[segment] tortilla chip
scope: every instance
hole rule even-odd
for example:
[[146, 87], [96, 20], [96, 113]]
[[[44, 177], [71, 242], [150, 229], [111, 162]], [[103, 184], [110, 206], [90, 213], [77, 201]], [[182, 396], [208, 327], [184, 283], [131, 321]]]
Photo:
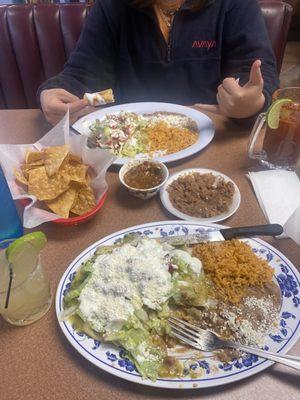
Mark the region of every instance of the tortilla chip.
[[28, 181], [25, 177], [22, 171], [20, 170], [15, 170], [14, 173], [16, 180], [20, 183], [26, 185], [28, 185]]
[[62, 146], [56, 146], [48, 147], [44, 149], [44, 158], [45, 168], [48, 176], [50, 177], [57, 173], [63, 162], [67, 156], [69, 152], [69, 148], [66, 144]]
[[96, 203], [94, 193], [92, 189], [89, 186], [85, 185], [80, 188], [77, 197], [70, 211], [76, 215], [80, 215], [84, 214], [89, 211], [94, 207]]
[[86, 174], [86, 183], [89, 187], [90, 186], [92, 179], [91, 175], [88, 171]]
[[42, 161], [38, 161], [27, 164], [22, 164], [20, 167], [21, 170], [25, 178], [28, 179], [29, 177], [29, 171], [33, 169], [41, 167], [45, 163]]
[[[43, 160], [43, 158], [44, 156], [42, 151], [27, 151], [25, 158], [25, 163], [28, 164]], [[42, 163], [41, 165], [43, 165]]]
[[50, 200], [54, 199], [69, 188], [70, 178], [59, 173], [52, 177], [48, 177], [46, 170], [44, 165], [40, 167], [36, 168], [29, 171], [28, 188], [28, 193], [36, 196], [38, 200]]
[[82, 163], [82, 161], [81, 157], [75, 155], [71, 153], [69, 153], [69, 161], [71, 164], [76, 163]]
[[84, 164], [79, 156], [70, 153], [68, 145], [47, 147], [41, 151], [28, 151], [25, 157], [25, 161], [15, 173], [16, 180], [20, 183], [28, 186], [27, 190], [29, 194], [33, 195], [40, 201], [45, 201], [45, 204], [50, 210], [64, 218], [68, 218], [71, 212], [77, 215], [81, 215], [92, 209], [96, 205], [94, 193], [90, 186], [92, 180], [91, 175], [88, 171], [89, 166]]
[[64, 218], [68, 218], [70, 210], [76, 198], [77, 193], [77, 189], [74, 187], [70, 187], [69, 189], [64, 192], [54, 199], [52, 200], [45, 201], [46, 205], [48, 206], [50, 210]]
[[69, 176], [71, 181], [73, 181], [86, 184], [86, 174], [89, 167], [88, 166], [83, 164], [75, 163], [71, 165], [66, 163], [62, 166], [61, 171], [62, 174]]
[[34, 168], [39, 167], [44, 165], [44, 161], [42, 160], [38, 160], [40, 161], [35, 161], [31, 163], [21, 164], [20, 168], [24, 171], [24, 170], [27, 171]]

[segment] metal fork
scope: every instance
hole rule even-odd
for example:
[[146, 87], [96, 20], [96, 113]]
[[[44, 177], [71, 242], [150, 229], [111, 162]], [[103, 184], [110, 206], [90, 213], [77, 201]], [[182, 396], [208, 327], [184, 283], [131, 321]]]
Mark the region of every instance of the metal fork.
[[285, 355], [280, 355], [276, 353], [268, 352], [260, 349], [247, 346], [228, 340], [223, 340], [211, 331], [202, 329], [192, 324], [174, 317], [169, 317], [168, 321], [171, 327], [173, 336], [186, 344], [199, 350], [206, 351], [211, 351], [223, 348], [231, 348], [244, 351], [272, 361], [277, 362], [300, 371], [300, 357]]

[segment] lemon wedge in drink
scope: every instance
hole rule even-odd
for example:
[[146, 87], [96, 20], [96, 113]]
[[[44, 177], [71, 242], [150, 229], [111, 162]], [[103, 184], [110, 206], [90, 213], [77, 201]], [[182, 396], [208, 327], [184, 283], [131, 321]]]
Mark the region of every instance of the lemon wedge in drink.
[[18, 283], [21, 283], [30, 272], [34, 270], [37, 264], [40, 251], [43, 249], [47, 241], [46, 235], [42, 232], [38, 231], [38, 232], [29, 233], [17, 239], [8, 246], [5, 252], [6, 259], [11, 266], [13, 270], [14, 278], [14, 283], [15, 287]]
[[277, 129], [279, 125], [280, 113], [281, 109], [284, 105], [292, 102], [292, 100], [288, 99], [279, 99], [275, 101], [274, 101], [270, 107], [267, 112], [266, 119], [267, 125], [272, 129]]

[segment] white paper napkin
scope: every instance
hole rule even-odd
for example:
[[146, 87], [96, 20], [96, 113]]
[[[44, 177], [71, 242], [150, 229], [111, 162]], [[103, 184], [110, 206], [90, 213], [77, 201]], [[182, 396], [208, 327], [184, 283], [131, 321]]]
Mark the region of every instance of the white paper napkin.
[[284, 225], [284, 231], [286, 235], [293, 239], [296, 243], [300, 245], [300, 207], [298, 207], [290, 217]]
[[91, 167], [96, 175], [92, 180], [91, 185], [95, 193], [96, 201], [99, 201], [107, 189], [107, 184], [105, 179], [106, 171], [116, 157], [112, 154], [106, 151], [97, 148], [91, 149], [86, 146], [87, 136], [69, 136], [69, 111], [64, 118], [36, 143], [25, 145], [5, 145], [7, 144], [0, 145], [0, 158], [2, 168], [14, 199], [28, 199], [32, 200], [29, 205], [25, 207], [23, 215], [23, 226], [26, 228], [33, 228], [45, 222], [57, 219], [61, 217], [51, 211], [47, 211], [35, 205], [37, 197], [29, 195], [24, 191], [23, 187], [16, 182], [14, 175], [14, 171], [19, 168], [20, 164], [24, 162], [26, 151], [40, 150], [45, 147], [50, 146], [56, 146], [68, 144], [72, 153], [82, 158], [83, 162]]
[[[296, 173], [292, 171], [280, 170], [266, 170], [268, 171], [250, 172], [249, 171], [248, 176], [253, 186], [257, 199], [268, 222], [281, 224], [284, 228], [285, 234], [291, 237], [296, 241], [294, 238], [300, 236], [300, 224], [294, 225], [293, 221], [297, 214], [293, 215], [293, 214], [299, 207], [299, 214], [300, 212], [300, 181]], [[288, 229], [287, 231], [285, 226], [285, 225], [289, 219]]]

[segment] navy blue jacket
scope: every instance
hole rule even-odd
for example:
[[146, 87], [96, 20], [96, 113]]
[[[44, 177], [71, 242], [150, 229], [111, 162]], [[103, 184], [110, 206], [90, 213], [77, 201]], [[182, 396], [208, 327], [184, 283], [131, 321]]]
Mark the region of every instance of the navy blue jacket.
[[133, 6], [129, 0], [97, 0], [88, 18], [75, 50], [71, 55], [62, 72], [44, 83], [38, 90], [53, 88], [63, 88], [80, 97], [86, 92], [93, 92], [109, 88], [114, 90], [117, 103], [144, 101], [160, 101], [187, 104], [201, 103], [216, 104], [217, 87], [225, 77], [240, 77], [240, 85], [247, 82], [251, 65], [255, 59], [261, 59], [264, 82], [264, 93], [267, 99], [266, 106], [270, 101], [271, 95], [279, 85], [275, 61], [261, 12], [257, 0], [209, 0], [205, 8], [193, 12], [191, 8], [198, 0], [187, 0], [175, 16], [170, 33], [169, 44], [166, 43], [160, 30], [152, 7], [140, 8]]

